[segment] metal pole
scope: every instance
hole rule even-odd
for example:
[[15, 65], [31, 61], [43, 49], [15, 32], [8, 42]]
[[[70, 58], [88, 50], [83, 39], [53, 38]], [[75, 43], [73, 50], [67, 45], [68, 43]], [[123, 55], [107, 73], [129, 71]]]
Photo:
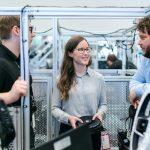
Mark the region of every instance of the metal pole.
[[[30, 84], [29, 83], [29, 63], [28, 52], [29, 48], [28, 41], [28, 13], [24, 10], [26, 9], [22, 9], [21, 14], [21, 31], [22, 35], [21, 39], [22, 43], [22, 57], [24, 57], [20, 60], [22, 60], [22, 63], [20, 63], [24, 66], [22, 68], [25, 70], [21, 70], [21, 75], [23, 76], [23, 80], [24, 78], [28, 83], [28, 88]], [[23, 103], [23, 123], [24, 129], [23, 134], [24, 138], [23, 143], [23, 150], [29, 150], [30, 148], [30, 98], [29, 94], [30, 96], [30, 91], [28, 91], [28, 93], [26, 97], [24, 98]]]
[[58, 22], [57, 18], [54, 17], [53, 20], [53, 88], [56, 81], [56, 77], [58, 76], [56, 76], [58, 72], [58, 65], [57, 61], [58, 55], [58, 40], [57, 42], [58, 38], [58, 24], [57, 20]]

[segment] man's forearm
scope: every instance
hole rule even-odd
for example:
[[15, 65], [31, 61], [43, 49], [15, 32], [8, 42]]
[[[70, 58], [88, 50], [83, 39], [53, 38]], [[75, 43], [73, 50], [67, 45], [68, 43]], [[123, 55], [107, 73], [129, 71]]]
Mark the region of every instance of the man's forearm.
[[12, 99], [9, 93], [10, 92], [3, 92], [5, 93], [0, 93], [0, 100], [3, 100], [6, 105], [14, 102], [15, 100]]

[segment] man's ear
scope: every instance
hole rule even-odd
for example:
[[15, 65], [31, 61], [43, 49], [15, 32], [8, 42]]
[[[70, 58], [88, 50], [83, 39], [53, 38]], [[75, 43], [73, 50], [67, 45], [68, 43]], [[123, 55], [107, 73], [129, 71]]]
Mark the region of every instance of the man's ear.
[[12, 34], [16, 36], [19, 36], [20, 34], [20, 28], [17, 26], [13, 26], [12, 29]]

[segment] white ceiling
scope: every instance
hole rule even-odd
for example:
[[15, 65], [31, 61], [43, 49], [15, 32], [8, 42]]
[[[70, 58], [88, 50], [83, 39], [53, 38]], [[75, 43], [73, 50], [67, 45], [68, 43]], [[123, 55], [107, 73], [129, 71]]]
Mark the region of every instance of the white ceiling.
[[[143, 7], [150, 8], [150, 0], [13, 0], [0, 0], [0, 7], [23, 7], [27, 5], [34, 6], [45, 6], [54, 7], [52, 6], [59, 7], [105, 7]], [[75, 30], [83, 30], [89, 32], [96, 33], [107, 33], [111, 32], [124, 28], [129, 28], [133, 26], [134, 19], [122, 20], [112, 20], [108, 19], [90, 20], [83, 19], [78, 20], [74, 19], [70, 20], [61, 19], [63, 20], [59, 20], [59, 25], [68, 29]], [[41, 32], [51, 28], [52, 23], [53, 22], [40, 20], [37, 24], [36, 22], [37, 30], [37, 31], [41, 31]], [[64, 32], [68, 32], [62, 29], [61, 31]]]
[[21, 6], [29, 5], [34, 6], [50, 6], [67, 7], [85, 7], [83, 6], [92, 7], [146, 7], [150, 6], [150, 0], [41, 0], [14, 0], [16, 1], [10, 0], [0, 0], [0, 5], [1, 7], [6, 6], [4, 7], [9, 7], [14, 6], [12, 7]]

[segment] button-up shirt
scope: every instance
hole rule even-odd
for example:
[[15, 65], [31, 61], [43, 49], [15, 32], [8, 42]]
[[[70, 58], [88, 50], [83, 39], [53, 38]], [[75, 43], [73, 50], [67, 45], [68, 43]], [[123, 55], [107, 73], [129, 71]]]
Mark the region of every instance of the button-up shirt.
[[106, 92], [106, 88], [103, 76], [99, 73], [92, 69], [88, 68], [86, 74], [80, 77], [78, 76], [75, 77], [76, 82], [75, 86], [72, 86], [69, 92], [69, 99], [65, 100], [62, 101], [60, 98], [60, 93], [58, 88], [56, 84], [53, 91], [52, 106], [52, 114], [55, 118], [61, 122], [66, 123], [68, 123], [68, 117], [71, 115], [79, 117], [84, 116], [88, 116], [88, 115], [92, 116], [97, 113], [105, 114], [103, 113], [105, 113], [107, 109]]
[[130, 82], [130, 90], [134, 90], [135, 91], [137, 96], [140, 97], [141, 97], [144, 92], [149, 89], [150, 89], [150, 58], [147, 58], [143, 56], [141, 62], [141, 63], [138, 68], [137, 71]]

